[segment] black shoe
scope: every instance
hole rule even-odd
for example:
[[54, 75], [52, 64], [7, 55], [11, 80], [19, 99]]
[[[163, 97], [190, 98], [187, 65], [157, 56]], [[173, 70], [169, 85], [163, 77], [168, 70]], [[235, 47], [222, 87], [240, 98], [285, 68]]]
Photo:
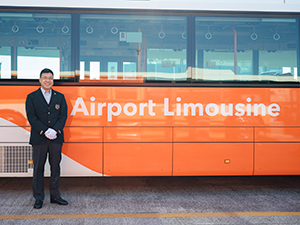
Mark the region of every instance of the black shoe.
[[55, 199], [51, 199], [50, 202], [52, 203], [56, 203], [60, 205], [68, 205], [68, 202], [60, 197], [61, 198]]
[[43, 204], [43, 201], [41, 200], [36, 200], [34, 206], [35, 209], [39, 209], [42, 208]]

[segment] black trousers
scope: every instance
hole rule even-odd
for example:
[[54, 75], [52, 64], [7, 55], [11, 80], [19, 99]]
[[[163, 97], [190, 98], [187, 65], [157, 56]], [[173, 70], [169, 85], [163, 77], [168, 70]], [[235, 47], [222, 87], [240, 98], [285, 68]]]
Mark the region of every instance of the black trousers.
[[60, 197], [59, 186], [60, 171], [61, 153], [62, 144], [52, 142], [54, 141], [47, 140], [46, 144], [38, 145], [32, 145], [33, 149], [33, 162], [34, 164], [33, 181], [32, 185], [33, 189], [33, 197], [37, 200], [44, 200], [45, 195], [44, 192], [44, 168], [48, 153], [49, 155], [48, 159], [49, 161], [51, 173], [49, 191], [50, 189], [50, 198], [56, 199]]

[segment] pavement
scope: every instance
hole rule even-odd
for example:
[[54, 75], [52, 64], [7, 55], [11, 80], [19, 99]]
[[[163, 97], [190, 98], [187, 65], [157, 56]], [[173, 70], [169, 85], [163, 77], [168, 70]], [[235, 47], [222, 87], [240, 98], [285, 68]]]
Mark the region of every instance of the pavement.
[[32, 196], [31, 184], [32, 178], [0, 178], [0, 224], [73, 224], [123, 224], [154, 225], [165, 224], [170, 225], [182, 224], [186, 225], [201, 224], [285, 224], [300, 225], [300, 176], [248, 176], [244, 177], [100, 177], [87, 177], [83, 178], [69, 177], [61, 177], [60, 188], [62, 197], [69, 202], [68, 207], [50, 203], [50, 198], [48, 189], [49, 183], [49, 178], [45, 179], [45, 190], [46, 196], [42, 209], [33, 209], [34, 200]]

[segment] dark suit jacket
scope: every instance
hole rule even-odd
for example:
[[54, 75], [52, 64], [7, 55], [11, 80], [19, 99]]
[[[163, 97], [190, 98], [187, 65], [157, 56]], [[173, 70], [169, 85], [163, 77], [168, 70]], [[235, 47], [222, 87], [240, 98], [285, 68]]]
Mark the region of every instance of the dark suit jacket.
[[52, 141], [60, 144], [64, 142], [64, 135], [63, 130], [67, 117], [67, 106], [66, 101], [64, 95], [52, 89], [52, 93], [50, 102], [48, 105], [45, 99], [40, 88], [39, 89], [31, 93], [27, 96], [26, 103], [26, 111], [28, 120], [31, 126], [31, 132], [30, 139], [29, 143], [33, 145], [37, 145], [46, 143], [47, 138], [44, 134], [49, 127], [57, 131], [57, 138]]

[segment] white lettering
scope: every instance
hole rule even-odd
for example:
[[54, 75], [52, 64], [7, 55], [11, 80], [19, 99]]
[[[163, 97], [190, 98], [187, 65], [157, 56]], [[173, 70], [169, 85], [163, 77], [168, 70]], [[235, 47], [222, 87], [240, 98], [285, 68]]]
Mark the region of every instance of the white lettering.
[[167, 116], [174, 116], [174, 112], [170, 112], [169, 109], [169, 99], [168, 98], [164, 98], [164, 115]]
[[98, 115], [102, 115], [103, 113], [103, 107], [107, 106], [106, 105], [106, 103], [98, 103]]
[[[214, 103], [210, 103], [206, 106], [205, 110], [207, 115], [209, 116], [213, 116], [217, 115], [219, 111], [219, 107]], [[213, 111], [211, 111], [211, 108], [213, 108]]]
[[[127, 116], [136, 116], [139, 109], [139, 116], [144, 116], [146, 112], [145, 113], [147, 107], [149, 116], [156, 116], [155, 109], [156, 104], [152, 100], [148, 100], [148, 103], [139, 103], [139, 104], [131, 102], [127, 103], [122, 107], [120, 103], [116, 102], [112, 103], [105, 103], [107, 102], [99, 103], [95, 102], [96, 98], [92, 96], [89, 103], [90, 104], [89, 112], [87, 108], [85, 101], [80, 97], [77, 98], [74, 106], [70, 115], [74, 116], [78, 113], [82, 113], [86, 116], [95, 116], [97, 110], [97, 115], [102, 116], [105, 112], [105, 107], [107, 112], [107, 121], [111, 122], [113, 118], [119, 116], [123, 112]], [[210, 103], [205, 106], [205, 110], [206, 116], [215, 116], [219, 114], [225, 117], [234, 115], [239, 117], [244, 116], [264, 116], [268, 115], [275, 117], [280, 115], [280, 107], [277, 103], [273, 103], [268, 106], [262, 103], [258, 103], [252, 104], [252, 99], [249, 97], [244, 100], [248, 103], [238, 103], [234, 105], [234, 103]], [[202, 103], [181, 103], [182, 100], [180, 96], [176, 98], [176, 103], [171, 104], [169, 98], [164, 98], [164, 116], [182, 116], [182, 112], [184, 116], [192, 115], [190, 116], [196, 116], [196, 112], [199, 116], [203, 116], [204, 112], [204, 107]]]
[[237, 116], [243, 116], [245, 114], [245, 110], [242, 108], [246, 105], [242, 103], [237, 103], [239, 104], [236, 104], [235, 108], [237, 112], [234, 114]]
[[154, 103], [153, 104], [153, 100], [149, 100], [149, 111], [148, 112], [150, 116], [155, 116], [156, 115], [153, 108], [157, 105]]
[[[251, 105], [252, 104], [247, 104], [247, 116], [251, 116], [251, 107], [252, 109]], [[253, 100], [251, 98], [247, 98], [247, 102], [251, 103], [250, 102]]]
[[77, 99], [74, 106], [72, 111], [71, 114], [72, 115], [76, 115], [77, 112], [84, 112], [82, 113], [86, 116], [90, 115], [89, 114], [85, 104], [83, 100], [83, 98], [77, 98]]
[[144, 116], [144, 108], [147, 107], [147, 103], [141, 103], [139, 104], [140, 106], [140, 110], [139, 114], [140, 116]]
[[[124, 110], [125, 115], [130, 116], [132, 116], [136, 114], [137, 110], [137, 106], [133, 103], [127, 103], [126, 105], [125, 103]], [[133, 110], [130, 112], [129, 113], [128, 109], [130, 106]]]
[[[279, 115], [280, 107], [278, 104], [274, 103], [273, 102], [270, 106], [269, 104], [268, 110], [268, 114], [274, 117], [277, 117]], [[276, 108], [273, 108], [274, 107]]]
[[[181, 104], [179, 103], [177, 103], [176, 106], [176, 115], [179, 116], [181, 115]], [[180, 102], [181, 100], [181, 99], [179, 96], [176, 100], [178, 101], [176, 102]]]
[[266, 114], [266, 109], [265, 105], [261, 103], [262, 104], [254, 104], [254, 116], [258, 116], [259, 113], [258, 112], [259, 106], [261, 109], [261, 116], [265, 116]]
[[[112, 116], [116, 116], [120, 115], [120, 114], [122, 110], [121, 105], [118, 103], [108, 103], [107, 116], [107, 121], [110, 121], [108, 122], [112, 121]], [[117, 109], [117, 111], [115, 111], [117, 112], [113, 111], [113, 107], [116, 107]]]
[[228, 104], [228, 112], [226, 112], [226, 106], [223, 102], [223, 104], [221, 104], [221, 114], [224, 116], [233, 116], [233, 104]]
[[[90, 106], [90, 115], [95, 115], [95, 103], [91, 103]], [[90, 99], [91, 101], [95, 101], [95, 97], [91, 97]]]
[[199, 111], [199, 116], [203, 116], [203, 105], [200, 103], [195, 103], [197, 104], [191, 103], [184, 103], [184, 116], [188, 116], [188, 109], [191, 108], [191, 115], [194, 116], [196, 115], [196, 107], [198, 107]]

